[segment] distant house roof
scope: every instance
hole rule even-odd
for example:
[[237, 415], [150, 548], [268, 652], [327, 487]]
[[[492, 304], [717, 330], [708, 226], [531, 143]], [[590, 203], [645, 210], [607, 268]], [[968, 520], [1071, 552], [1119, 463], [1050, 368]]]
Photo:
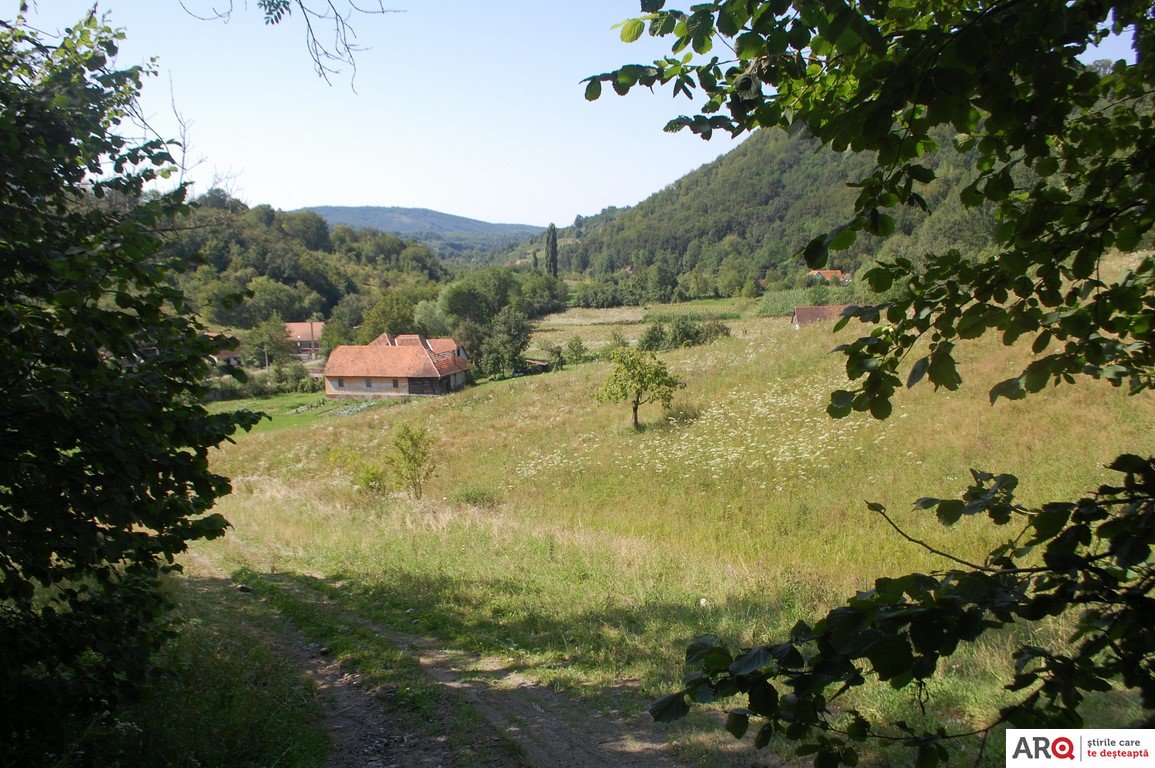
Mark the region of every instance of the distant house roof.
[[416, 334], [406, 334], [395, 336], [384, 333], [372, 340], [368, 346], [420, 346], [434, 353], [459, 352], [459, 344], [453, 338], [433, 338], [429, 339]]
[[410, 336], [388, 337], [386, 333], [367, 346], [339, 346], [331, 352], [323, 372], [324, 376], [407, 378], [440, 378], [467, 371], [468, 364], [464, 354], [458, 352], [460, 346], [452, 339], [425, 339], [417, 335]]
[[286, 322], [285, 324], [290, 340], [296, 343], [313, 341], [315, 342], [320, 340], [326, 323], [319, 321], [306, 321], [304, 322]]
[[825, 270], [809, 270], [809, 276], [813, 278], [820, 278], [828, 282], [842, 282], [848, 280], [848, 276], [842, 269], [829, 269]]
[[828, 306], [803, 306], [795, 308], [791, 321], [792, 325], [797, 328], [830, 320], [840, 318], [848, 305], [830, 305]]

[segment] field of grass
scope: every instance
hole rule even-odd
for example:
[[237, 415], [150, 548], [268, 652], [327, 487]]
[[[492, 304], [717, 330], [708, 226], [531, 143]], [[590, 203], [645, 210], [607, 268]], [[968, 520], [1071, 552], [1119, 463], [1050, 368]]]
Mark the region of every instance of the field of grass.
[[[1024, 400], [988, 405], [987, 388], [1020, 368], [1030, 351], [1005, 349], [992, 339], [961, 347], [962, 391], [933, 393], [927, 384], [897, 396], [893, 418], [881, 423], [859, 415], [833, 422], [824, 412], [828, 393], [843, 381], [829, 326], [793, 331], [784, 319], [745, 317], [728, 323], [733, 337], [662, 356], [686, 383], [669, 418], [654, 406], [642, 407], [643, 432], [630, 430], [627, 406], [597, 404], [592, 397], [609, 369], [603, 362], [572, 366], [561, 372], [486, 384], [445, 398], [413, 400], [351, 412], [278, 403], [273, 422], [218, 452], [213, 466], [233, 478], [234, 493], [218, 506], [234, 526], [227, 537], [196, 550], [216, 568], [261, 576], [262, 589], [289, 607], [296, 592], [278, 585], [294, 578], [359, 616], [480, 654], [504, 657], [531, 678], [572, 691], [595, 707], [636, 708], [678, 686], [686, 641], [707, 631], [744, 645], [783, 635], [799, 618], [810, 618], [885, 575], [946, 566], [898, 537], [864, 502], [883, 502], [911, 534], [964, 557], [978, 557], [1009, 534], [974, 520], [943, 530], [929, 513], [910, 512], [914, 498], [960, 494], [972, 467], [1017, 474], [1027, 503], [1065, 497], [1091, 489], [1108, 476], [1101, 466], [1120, 452], [1155, 452], [1155, 397], [1131, 396], [1091, 381]], [[383, 460], [396, 424], [422, 425], [439, 437], [439, 469], [422, 502], [362, 490], [330, 457], [336, 449], [353, 450], [367, 462]], [[1013, 643], [1061, 629], [1053, 627], [989, 639], [955, 657], [930, 692], [959, 722], [976, 723], [1002, 696], [996, 681], [1009, 673]], [[572, 311], [542, 322], [536, 339], [558, 344], [577, 334], [593, 349], [616, 329], [636, 338], [642, 327], [620, 310]], [[701, 764], [777, 764], [774, 757], [718, 747], [730, 743], [707, 712], [670, 731], [683, 750]], [[909, 719], [917, 717], [917, 702], [884, 690], [865, 693], [857, 706]], [[1117, 722], [1129, 704], [1117, 695], [1095, 707], [1106, 723]]]

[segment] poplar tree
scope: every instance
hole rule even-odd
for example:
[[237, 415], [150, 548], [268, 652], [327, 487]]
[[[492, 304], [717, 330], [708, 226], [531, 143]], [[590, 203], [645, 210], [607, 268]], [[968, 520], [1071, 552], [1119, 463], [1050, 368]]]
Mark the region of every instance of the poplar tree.
[[546, 234], [546, 262], [547, 272], [551, 277], [558, 278], [558, 257], [557, 230], [555, 225], [551, 223], [548, 228]]

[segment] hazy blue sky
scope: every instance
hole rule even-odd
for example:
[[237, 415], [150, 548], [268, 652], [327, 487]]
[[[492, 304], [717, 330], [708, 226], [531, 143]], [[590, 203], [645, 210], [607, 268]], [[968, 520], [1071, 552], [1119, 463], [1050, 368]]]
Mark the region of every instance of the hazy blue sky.
[[[580, 79], [631, 62], [649, 62], [669, 49], [646, 37], [631, 46], [621, 43], [612, 25], [639, 12], [637, 0], [582, 0], [576, 3], [535, 0], [385, 0], [385, 7], [404, 11], [354, 19], [360, 45], [355, 76], [347, 71], [327, 84], [313, 73], [299, 17], [265, 28], [254, 0], [236, 0], [229, 22], [196, 20], [175, 0], [100, 0], [97, 10], [128, 33], [119, 62], [125, 66], [159, 56], [160, 75], [146, 82], [142, 107], [161, 136], [176, 136], [173, 104], [189, 123], [190, 177], [203, 192], [219, 177], [227, 189], [250, 204], [267, 203], [284, 210], [310, 205], [371, 205], [423, 207], [494, 222], [570, 224], [576, 214], [593, 214], [610, 205], [631, 205], [734, 146], [725, 134], [706, 142], [688, 133], [666, 134], [661, 129], [669, 118], [694, 109], [690, 101], [638, 89], [623, 99], [608, 91], [595, 103], [585, 102]], [[93, 0], [38, 0], [29, 18], [44, 30], [57, 30], [83, 16]], [[230, 0], [183, 0], [189, 10], [206, 17]]]

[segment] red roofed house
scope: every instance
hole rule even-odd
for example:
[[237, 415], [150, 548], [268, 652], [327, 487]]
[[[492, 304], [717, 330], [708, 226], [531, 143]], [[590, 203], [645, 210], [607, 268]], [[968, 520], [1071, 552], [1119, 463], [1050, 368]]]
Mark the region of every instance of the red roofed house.
[[318, 321], [308, 321], [304, 322], [285, 322], [287, 334], [290, 340], [296, 347], [298, 356], [302, 358], [315, 358], [319, 356], [321, 349], [321, 338], [326, 323]]
[[791, 321], [793, 328], [798, 329], [802, 327], [840, 318], [848, 305], [833, 305], [829, 306], [806, 306], [796, 307], [792, 316]]
[[850, 282], [851, 276], [840, 269], [828, 269], [824, 270], [810, 270], [808, 274], [809, 280], [813, 282], [838, 283], [843, 284]]
[[323, 372], [326, 397], [376, 397], [444, 394], [461, 388], [465, 383], [468, 364], [464, 351], [452, 338], [429, 339], [416, 335], [391, 336], [384, 334], [365, 346], [339, 346], [330, 353]]

